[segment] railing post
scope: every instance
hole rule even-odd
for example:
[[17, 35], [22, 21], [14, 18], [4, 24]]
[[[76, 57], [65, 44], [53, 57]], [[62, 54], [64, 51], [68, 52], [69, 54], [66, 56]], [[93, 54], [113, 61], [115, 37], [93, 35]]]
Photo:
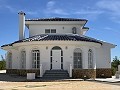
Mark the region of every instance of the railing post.
[[40, 76], [41, 78], [43, 74], [42, 65], [43, 64], [40, 64]]
[[72, 77], [72, 64], [70, 64], [70, 69], [69, 76]]

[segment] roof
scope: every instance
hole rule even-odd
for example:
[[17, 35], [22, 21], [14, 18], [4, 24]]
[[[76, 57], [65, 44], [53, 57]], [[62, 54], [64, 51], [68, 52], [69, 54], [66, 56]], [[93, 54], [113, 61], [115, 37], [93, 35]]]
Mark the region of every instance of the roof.
[[60, 34], [62, 35], [58, 34], [59, 35], [53, 34], [39, 34], [41, 35], [32, 36], [32, 37], [17, 41], [13, 42], [15, 43], [7, 44], [0, 47], [11, 46], [16, 43], [28, 42], [37, 41], [79, 41], [92, 42], [102, 44], [102, 42], [96, 39], [90, 37], [84, 36], [82, 34], [82, 36], [75, 34], [76, 35], [72, 34]]
[[27, 19], [24, 21], [88, 21], [85, 19], [73, 18], [62, 18], [56, 17], [54, 18], [44, 18], [32, 19]]

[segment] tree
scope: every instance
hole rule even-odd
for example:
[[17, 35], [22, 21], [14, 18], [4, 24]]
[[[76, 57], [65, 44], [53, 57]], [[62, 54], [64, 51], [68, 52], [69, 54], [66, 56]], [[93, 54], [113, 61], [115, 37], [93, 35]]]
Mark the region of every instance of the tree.
[[4, 58], [2, 54], [1, 57], [2, 60], [0, 60], [0, 70], [4, 70], [6, 66], [6, 63]]
[[5, 60], [3, 56], [2, 54], [1, 57], [2, 61], [6, 61]]
[[114, 59], [113, 57], [113, 60], [111, 64], [112, 68], [112, 74], [114, 75], [118, 69], [118, 65], [120, 65], [120, 61], [118, 57], [116, 55]]

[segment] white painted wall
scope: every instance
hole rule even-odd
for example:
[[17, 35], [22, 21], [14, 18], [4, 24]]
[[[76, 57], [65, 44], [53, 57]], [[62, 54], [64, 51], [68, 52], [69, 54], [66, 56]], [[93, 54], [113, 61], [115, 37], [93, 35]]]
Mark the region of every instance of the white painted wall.
[[110, 54], [111, 50], [110, 52], [111, 47], [110, 47], [106, 44], [104, 43], [100, 48], [96, 48], [96, 58], [97, 56], [96, 60], [96, 64], [97, 68], [111, 68], [111, 52]]
[[77, 34], [79, 34], [80, 35], [82, 31], [81, 28], [83, 26], [79, 25], [73, 25], [69, 24], [71, 25], [29, 25], [30, 34], [29, 32], [30, 36], [30, 37], [35, 35], [44, 34], [45, 34], [45, 29], [56, 29], [56, 33], [59, 34], [65, 34], [72, 33], [72, 28], [75, 27], [77, 28]]
[[[43, 70], [44, 68], [43, 72], [45, 72], [45, 70], [50, 70], [50, 53], [51, 49], [55, 46], [60, 46], [63, 51], [63, 69], [65, 70], [69, 70], [69, 67], [71, 63], [73, 67], [74, 66], [73, 63], [73, 53], [76, 48], [80, 48], [82, 51], [83, 69], [88, 69], [88, 50], [91, 49], [93, 50], [93, 55], [94, 53], [93, 59], [93, 63], [94, 69], [99, 68], [111, 68], [110, 57], [110, 48], [111, 48], [108, 44], [104, 43], [103, 44], [102, 46], [99, 44], [91, 42], [82, 42], [82, 41], [78, 43], [79, 42], [63, 41], [43, 41], [41, 42], [33, 42], [14, 44], [15, 49], [11, 49], [13, 57], [12, 55], [13, 62], [12, 65], [13, 70], [14, 69], [20, 69], [20, 53], [22, 49], [23, 51], [23, 48], [26, 52], [26, 69], [32, 69], [32, 56], [31, 52], [33, 49], [37, 49], [40, 50], [40, 64], [44, 65], [43, 66]], [[17, 49], [18, 48], [18, 51]]]

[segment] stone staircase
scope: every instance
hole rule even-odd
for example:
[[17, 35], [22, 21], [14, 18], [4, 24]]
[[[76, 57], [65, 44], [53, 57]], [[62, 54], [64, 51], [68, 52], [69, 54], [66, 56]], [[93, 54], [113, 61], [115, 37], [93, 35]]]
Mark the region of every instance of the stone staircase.
[[43, 76], [44, 79], [68, 79], [69, 77], [68, 71], [66, 70], [46, 70]]

